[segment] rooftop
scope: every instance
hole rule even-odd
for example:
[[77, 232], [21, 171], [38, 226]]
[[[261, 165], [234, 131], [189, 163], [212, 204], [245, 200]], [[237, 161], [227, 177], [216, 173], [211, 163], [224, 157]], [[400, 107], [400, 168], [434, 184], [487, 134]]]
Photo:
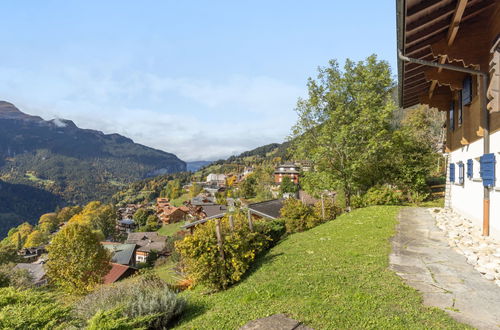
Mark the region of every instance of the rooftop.
[[284, 199], [274, 199], [276, 200], [271, 200], [258, 203], [249, 204], [248, 207], [251, 212], [257, 215], [273, 219], [280, 218], [280, 211], [283, 206]]

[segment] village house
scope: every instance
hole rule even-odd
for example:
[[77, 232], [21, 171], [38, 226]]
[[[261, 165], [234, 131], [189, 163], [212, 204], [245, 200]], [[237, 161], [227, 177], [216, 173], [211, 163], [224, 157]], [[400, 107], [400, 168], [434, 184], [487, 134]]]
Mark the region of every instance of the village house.
[[103, 284], [111, 284], [124, 279], [133, 275], [138, 270], [134, 268], [126, 265], [125, 265], [110, 262], [111, 267], [110, 271], [103, 277]]
[[288, 177], [292, 180], [291, 181], [298, 185], [299, 181], [300, 167], [293, 163], [286, 163], [280, 165], [275, 168], [274, 175], [274, 179], [276, 184], [280, 184], [282, 181], [284, 177]]
[[214, 174], [212, 173], [207, 176], [206, 183], [210, 185], [223, 186], [225, 186], [226, 182], [226, 175], [222, 174]]
[[408, 108], [422, 104], [435, 108], [446, 113], [445, 154], [448, 162], [445, 198], [445, 206], [471, 220], [475, 226], [482, 228], [483, 235], [500, 238], [500, 181], [496, 177], [500, 164], [500, 17], [500, 1], [410, 0], [397, 0], [397, 10], [399, 101], [401, 107]]
[[135, 267], [136, 265], [136, 252], [137, 244], [125, 244], [114, 242], [100, 242], [104, 247], [111, 255], [111, 262], [113, 263]]
[[187, 217], [188, 211], [187, 207], [176, 207], [170, 204], [167, 198], [157, 198], [156, 212], [158, 217], [160, 221], [164, 224], [177, 223], [175, 222], [185, 221]]
[[135, 230], [137, 226], [134, 220], [132, 219], [120, 219], [122, 220], [118, 220], [116, 229], [122, 234], [127, 234], [134, 231]]
[[135, 233], [130, 233], [127, 238], [124, 244], [135, 244], [138, 246], [136, 250], [136, 263], [142, 263], [146, 262], [151, 252], [155, 252], [159, 254], [159, 255], [163, 254], [166, 247], [166, 237], [158, 234], [157, 232], [137, 232]]
[[17, 255], [22, 258], [24, 262], [33, 262], [37, 260], [41, 255], [47, 252], [44, 245], [39, 247], [37, 247], [23, 248], [17, 252]]

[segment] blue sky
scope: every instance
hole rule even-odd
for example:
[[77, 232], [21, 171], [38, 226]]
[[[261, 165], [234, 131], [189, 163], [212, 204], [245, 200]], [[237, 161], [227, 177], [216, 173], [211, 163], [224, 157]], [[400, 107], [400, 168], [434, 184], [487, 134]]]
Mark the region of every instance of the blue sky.
[[297, 99], [306, 95], [306, 78], [315, 75], [316, 69], [335, 57], [342, 63], [347, 58], [360, 60], [374, 53], [391, 64], [395, 77], [396, 71], [395, 1], [217, 1], [89, 1], [33, 1], [3, 1], [0, 25], [0, 99], [14, 103], [23, 111], [50, 119], [54, 117], [72, 119], [78, 126], [123, 134], [140, 143], [174, 153], [184, 160], [211, 160], [221, 158], [272, 142], [283, 142], [296, 119], [294, 109]]

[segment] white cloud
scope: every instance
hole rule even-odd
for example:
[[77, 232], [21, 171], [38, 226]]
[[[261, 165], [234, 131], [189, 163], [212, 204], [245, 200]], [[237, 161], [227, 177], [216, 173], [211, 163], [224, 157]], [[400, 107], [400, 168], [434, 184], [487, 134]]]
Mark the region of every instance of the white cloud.
[[0, 98], [14, 103], [25, 112], [42, 116], [46, 119], [59, 118], [71, 119], [80, 127], [102, 130], [106, 133], [120, 133], [140, 143], [177, 154], [183, 160], [219, 159], [265, 144], [282, 141], [289, 131], [296, 118], [293, 110], [297, 98], [305, 92], [297, 87], [270, 77], [231, 77], [222, 82], [191, 78], [175, 78], [149, 73], [137, 72], [125, 75], [119, 71], [103, 71], [88, 69], [61, 68], [32, 71], [0, 68]]

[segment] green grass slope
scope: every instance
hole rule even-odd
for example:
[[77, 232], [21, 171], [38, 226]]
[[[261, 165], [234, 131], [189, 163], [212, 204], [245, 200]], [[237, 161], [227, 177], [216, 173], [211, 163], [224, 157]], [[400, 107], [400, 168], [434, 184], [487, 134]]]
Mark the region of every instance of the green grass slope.
[[455, 322], [443, 311], [423, 306], [420, 294], [415, 290], [405, 285], [400, 278], [388, 269], [388, 256], [390, 252], [390, 237], [394, 235], [398, 207], [370, 207], [343, 215], [336, 220], [302, 233], [292, 235], [259, 259], [252, 271], [244, 281], [226, 291], [210, 295], [203, 295], [203, 288], [183, 293], [189, 300], [187, 312], [175, 327], [190, 329], [235, 329], [254, 319], [268, 316], [277, 313], [284, 313], [316, 329], [334, 328], [349, 329], [371, 328], [375, 329], [442, 328], [461, 328], [465, 326]]

